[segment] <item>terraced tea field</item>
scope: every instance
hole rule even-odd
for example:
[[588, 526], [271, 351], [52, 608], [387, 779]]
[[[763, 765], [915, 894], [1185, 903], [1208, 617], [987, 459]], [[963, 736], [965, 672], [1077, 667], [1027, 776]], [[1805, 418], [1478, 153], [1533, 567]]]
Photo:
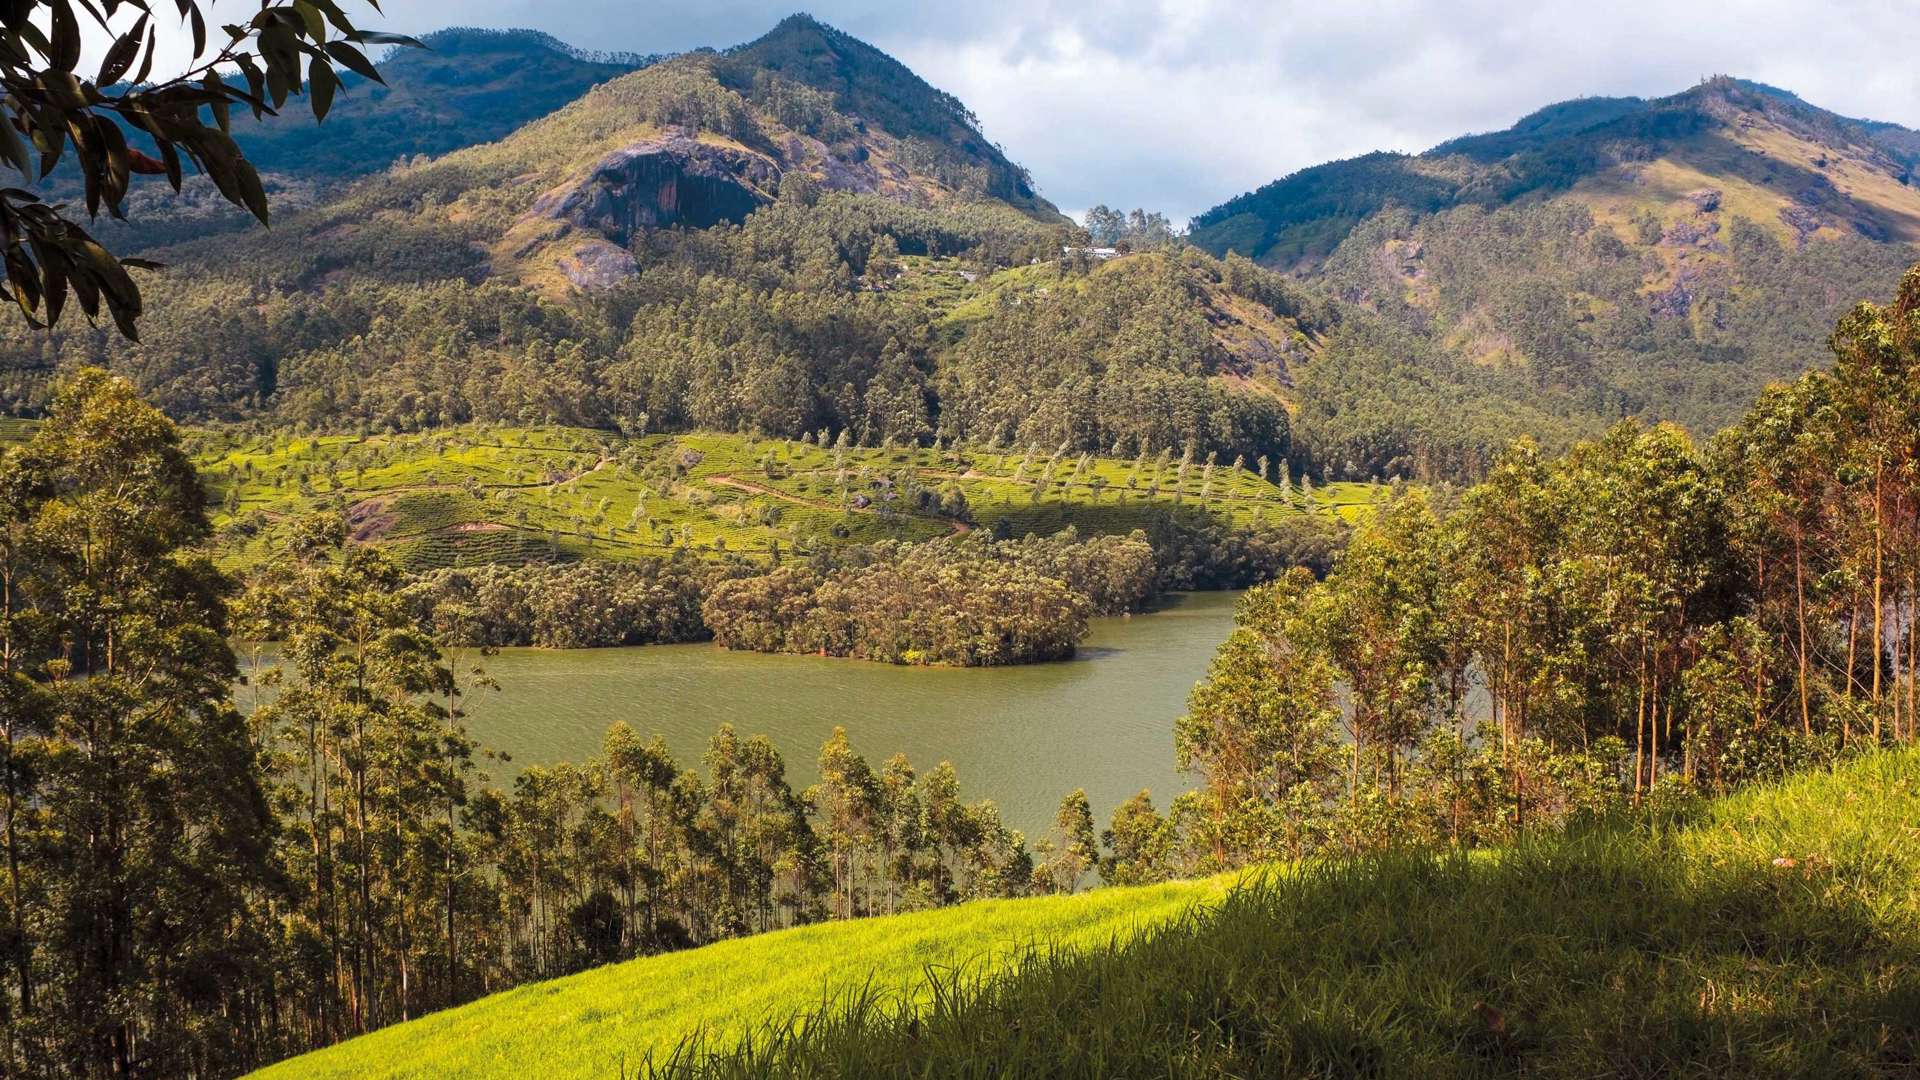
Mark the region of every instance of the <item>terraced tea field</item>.
[[805, 441], [718, 434], [656, 435], [633, 439], [581, 429], [466, 427], [425, 434], [302, 436], [196, 431], [189, 440], [210, 494], [222, 560], [234, 566], [256, 561], [283, 545], [291, 522], [305, 513], [331, 508], [345, 513], [356, 541], [386, 545], [411, 569], [547, 558], [628, 558], [685, 549], [715, 558], [730, 552], [760, 559], [811, 552], [825, 545], [886, 539], [923, 540], [989, 527], [1014, 536], [1075, 526], [1085, 533], [1127, 532], [1144, 524], [1161, 508], [1185, 507], [1245, 525], [1307, 513], [1355, 517], [1385, 492], [1368, 484], [1293, 485], [1273, 466], [1263, 480], [1257, 463], [1183, 461], [1169, 454], [1126, 460], [1034, 450], [824, 447]]

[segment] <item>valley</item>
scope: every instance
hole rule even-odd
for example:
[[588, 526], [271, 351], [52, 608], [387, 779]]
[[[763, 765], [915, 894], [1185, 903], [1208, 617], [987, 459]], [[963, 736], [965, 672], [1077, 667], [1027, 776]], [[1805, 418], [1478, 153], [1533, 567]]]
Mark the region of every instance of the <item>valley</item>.
[[[378, 31], [374, 4], [276, 0], [208, 37], [208, 2], [26, 0], [0, 22], [0, 165], [0, 254], [18, 317], [0, 320], [0, 1071], [25, 1080], [264, 1076], [1770, 1076], [1906, 1076], [1920, 1057], [1913, 829], [1920, 746], [1920, 130], [1843, 114], [1753, 78], [1678, 76], [1663, 41], [1708, 33], [1761, 73], [1855, 64], [1885, 33], [1798, 11], [1795, 47], [1741, 45], [1744, 24], [1698, 19], [1612, 58], [1538, 45], [1579, 12], [1480, 25], [1454, 11], [1402, 56], [1387, 28], [1257, 7], [859, 12], [857, 25], [1007, 119], [1043, 119], [1052, 159], [1088, 163], [1078, 185], [1029, 173], [969, 104], [881, 48], [810, 14], [529, 7], [543, 27], [597, 11], [608, 50], [654, 27], [659, 51], [590, 51], [539, 30]], [[1175, 184], [1192, 220], [1097, 202]]]

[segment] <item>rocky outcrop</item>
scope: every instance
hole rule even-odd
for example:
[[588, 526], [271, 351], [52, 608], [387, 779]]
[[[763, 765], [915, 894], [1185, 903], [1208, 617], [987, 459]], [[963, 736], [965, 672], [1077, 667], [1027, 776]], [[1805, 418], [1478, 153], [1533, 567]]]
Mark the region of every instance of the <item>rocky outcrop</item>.
[[[769, 200], [778, 183], [779, 168], [765, 157], [734, 148], [703, 143], [684, 136], [675, 135], [639, 142], [607, 154], [581, 178], [549, 191], [535, 203], [528, 216], [558, 221], [599, 235], [616, 247], [623, 247], [641, 230], [679, 224], [702, 229], [723, 222], [737, 223]], [[587, 261], [605, 265], [606, 254], [587, 252]]]
[[637, 272], [638, 264], [631, 252], [604, 239], [588, 238], [579, 242], [555, 260], [556, 267], [573, 286], [588, 291], [596, 291], [610, 288]]
[[1825, 218], [1819, 211], [1803, 204], [1794, 204], [1781, 209], [1778, 213], [1780, 220], [1792, 230], [1799, 246], [1804, 247], [1810, 237], [1826, 224]]

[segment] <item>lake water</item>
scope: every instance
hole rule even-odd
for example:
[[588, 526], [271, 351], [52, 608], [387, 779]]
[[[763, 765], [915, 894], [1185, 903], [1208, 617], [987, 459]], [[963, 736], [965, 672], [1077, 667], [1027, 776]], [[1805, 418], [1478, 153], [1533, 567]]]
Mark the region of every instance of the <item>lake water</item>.
[[902, 751], [922, 773], [944, 759], [954, 762], [966, 800], [993, 798], [1009, 825], [1039, 836], [1065, 793], [1084, 786], [1101, 826], [1118, 803], [1147, 787], [1159, 806], [1187, 786], [1174, 767], [1172, 730], [1188, 693], [1231, 628], [1235, 592], [1169, 595], [1161, 610], [1128, 618], [1098, 619], [1075, 660], [992, 669], [911, 668], [839, 659], [729, 652], [707, 644], [578, 650], [507, 649], [484, 662], [501, 689], [476, 691], [467, 701], [470, 731], [482, 745], [511, 754], [513, 765], [490, 765], [497, 782], [505, 783], [517, 765], [584, 759], [597, 754], [607, 726], [622, 719], [645, 736], [660, 733], [683, 766], [696, 764], [710, 736], [725, 722], [744, 735], [767, 734], [786, 759], [789, 781], [798, 789], [816, 782], [818, 749], [838, 724], [873, 767]]

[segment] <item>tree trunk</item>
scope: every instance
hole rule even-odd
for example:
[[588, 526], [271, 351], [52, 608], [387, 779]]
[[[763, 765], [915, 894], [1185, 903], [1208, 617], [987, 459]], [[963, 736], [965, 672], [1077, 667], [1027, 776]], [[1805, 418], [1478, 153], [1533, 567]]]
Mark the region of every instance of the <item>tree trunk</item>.
[[1796, 609], [1798, 628], [1798, 669], [1797, 680], [1803, 731], [1803, 735], [1811, 736], [1811, 722], [1808, 653], [1808, 635], [1805, 592], [1805, 578], [1802, 547], [1802, 538], [1797, 525], [1794, 532], [1796, 595]]
[[1883, 617], [1884, 613], [1884, 544], [1883, 465], [1876, 464], [1874, 487], [1874, 553], [1871, 698], [1874, 703], [1873, 735], [1877, 743], [1881, 737], [1881, 662], [1884, 645]]

